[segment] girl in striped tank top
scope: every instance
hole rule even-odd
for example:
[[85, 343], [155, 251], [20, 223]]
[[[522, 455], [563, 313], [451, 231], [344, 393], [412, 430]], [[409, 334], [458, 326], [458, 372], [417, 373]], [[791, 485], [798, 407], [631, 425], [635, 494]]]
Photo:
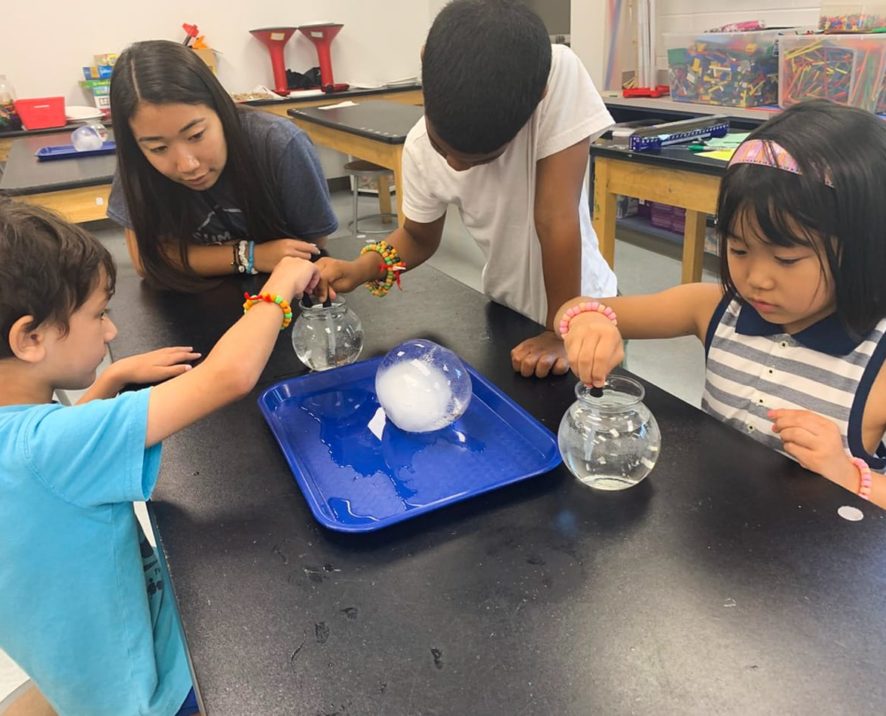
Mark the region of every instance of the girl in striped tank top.
[[783, 452], [808, 469], [886, 508], [886, 194], [886, 123], [872, 114], [819, 99], [794, 106], [755, 130], [734, 154], [722, 182], [717, 210], [722, 283], [685, 284], [653, 295], [573, 299], [560, 308], [555, 321], [564, 340], [572, 371], [585, 383], [599, 386], [623, 357], [623, 340], [694, 335], [706, 346], [706, 382], [702, 408], [726, 423]]

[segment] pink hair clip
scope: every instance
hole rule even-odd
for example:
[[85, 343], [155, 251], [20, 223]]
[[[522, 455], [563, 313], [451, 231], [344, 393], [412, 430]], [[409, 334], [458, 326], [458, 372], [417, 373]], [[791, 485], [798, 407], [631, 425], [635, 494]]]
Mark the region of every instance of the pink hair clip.
[[[729, 162], [729, 167], [740, 164], [752, 164], [771, 167], [799, 175], [802, 173], [795, 158], [781, 145], [771, 140], [751, 139], [742, 143], [734, 153]], [[833, 184], [829, 175], [825, 173], [824, 183], [833, 189]]]

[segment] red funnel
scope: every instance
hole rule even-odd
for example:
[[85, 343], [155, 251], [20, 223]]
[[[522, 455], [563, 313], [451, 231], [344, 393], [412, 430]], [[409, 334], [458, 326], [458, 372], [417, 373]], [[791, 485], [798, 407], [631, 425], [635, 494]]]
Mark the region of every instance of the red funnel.
[[331, 60], [331, 42], [344, 25], [336, 23], [321, 23], [319, 24], [303, 25], [298, 27], [299, 31], [311, 40], [315, 44], [318, 56], [321, 78], [321, 88], [326, 92], [340, 91], [348, 88], [347, 84], [335, 84], [333, 74]]
[[270, 53], [275, 85], [274, 91], [282, 96], [287, 96], [289, 92], [286, 74], [284, 56], [284, 47], [297, 28], [293, 27], [276, 27], [249, 30], [251, 34], [265, 44], [268, 48]]

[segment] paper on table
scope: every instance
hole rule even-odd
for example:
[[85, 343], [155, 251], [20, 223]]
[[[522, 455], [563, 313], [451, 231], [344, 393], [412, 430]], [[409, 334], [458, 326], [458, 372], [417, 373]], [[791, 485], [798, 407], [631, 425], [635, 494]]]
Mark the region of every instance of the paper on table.
[[291, 90], [288, 96], [295, 99], [316, 96], [321, 96], [326, 94], [322, 89], [316, 88], [315, 89], [297, 90]]
[[319, 109], [326, 110], [345, 107], [356, 106], [357, 103], [350, 100], [346, 100], [336, 104], [321, 106], [317, 108]]
[[716, 137], [706, 140], [705, 145], [712, 150], [721, 149], [733, 149], [738, 147], [749, 135], [748, 131], [745, 133], [729, 133], [722, 137]]
[[734, 147], [729, 149], [723, 149], [711, 151], [700, 152], [697, 156], [705, 157], [728, 162], [732, 157], [735, 151]]

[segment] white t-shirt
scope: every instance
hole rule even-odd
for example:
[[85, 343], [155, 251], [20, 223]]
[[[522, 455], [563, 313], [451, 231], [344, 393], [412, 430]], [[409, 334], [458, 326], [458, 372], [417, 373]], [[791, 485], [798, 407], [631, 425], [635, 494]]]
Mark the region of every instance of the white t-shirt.
[[[457, 204], [464, 224], [482, 250], [486, 259], [482, 277], [483, 290], [491, 298], [543, 324], [546, 320], [547, 306], [540, 244], [534, 221], [534, 204], [537, 161], [563, 150], [588, 137], [595, 138], [612, 125], [613, 120], [580, 60], [570, 49], [562, 45], [554, 45], [546, 95], [502, 155], [492, 162], [459, 172], [452, 169], [430, 144], [423, 117], [410, 131], [405, 142], [403, 158], [403, 210], [406, 217], [418, 223], [430, 223], [442, 216], [449, 204]], [[582, 239], [582, 294], [592, 296], [615, 296], [616, 277], [599, 252], [597, 239], [591, 223], [586, 182], [578, 206]]]

